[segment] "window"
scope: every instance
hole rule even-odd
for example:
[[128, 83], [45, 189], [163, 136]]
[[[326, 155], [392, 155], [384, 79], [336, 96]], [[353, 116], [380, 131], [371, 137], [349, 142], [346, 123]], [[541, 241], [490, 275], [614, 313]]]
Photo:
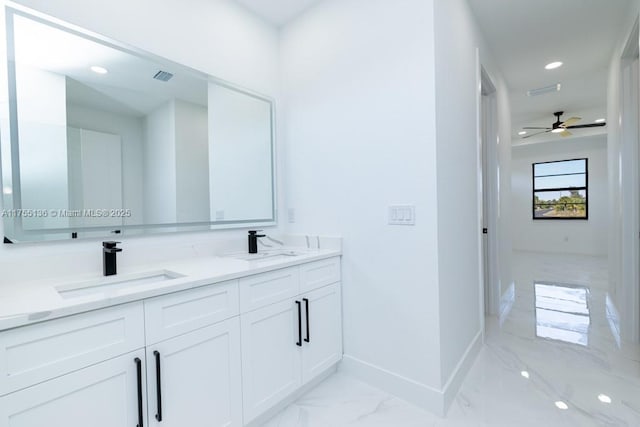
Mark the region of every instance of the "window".
[[534, 220], [559, 219], [588, 219], [588, 159], [578, 159], [538, 163], [533, 163], [533, 210], [532, 215]]

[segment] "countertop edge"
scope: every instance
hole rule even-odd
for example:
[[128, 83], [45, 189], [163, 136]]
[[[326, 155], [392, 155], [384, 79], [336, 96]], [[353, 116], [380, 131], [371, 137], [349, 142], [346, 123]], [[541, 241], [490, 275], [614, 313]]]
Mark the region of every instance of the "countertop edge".
[[[201, 287], [220, 284], [245, 277], [304, 264], [325, 259], [342, 256], [342, 250], [324, 250], [316, 254], [309, 254], [290, 260], [280, 261], [264, 264], [252, 265], [256, 261], [245, 261], [251, 268], [212, 276], [206, 275], [199, 275], [191, 276], [176, 283], [167, 283], [166, 285], [118, 296], [111, 298], [104, 298], [87, 301], [79, 301], [62, 307], [53, 305], [50, 310], [42, 309], [27, 313], [21, 313], [4, 317], [0, 316], [0, 333], [5, 331], [74, 315], [121, 305], [139, 302], [148, 299]], [[47, 289], [43, 289], [42, 295], [46, 295]], [[202, 258], [202, 262], [206, 262], [207, 258]], [[211, 257], [213, 259], [222, 257]]]

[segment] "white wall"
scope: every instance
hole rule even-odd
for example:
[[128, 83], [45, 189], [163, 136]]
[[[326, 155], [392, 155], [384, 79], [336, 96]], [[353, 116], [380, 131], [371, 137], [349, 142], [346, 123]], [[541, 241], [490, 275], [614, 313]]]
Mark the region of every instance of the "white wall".
[[469, 9], [465, 1], [437, 0], [435, 4], [435, 61], [436, 69], [437, 169], [438, 253], [441, 353], [441, 385], [446, 384], [457, 365], [463, 358], [467, 349], [481, 333], [481, 324], [479, 274], [479, 252], [478, 241], [480, 234], [478, 204], [478, 117], [477, 113], [478, 75], [476, 52], [477, 44]]
[[[512, 208], [514, 229], [519, 231], [512, 234], [513, 248], [517, 250], [543, 252], [581, 254], [599, 256], [607, 256], [607, 246], [602, 243], [608, 240], [608, 199], [607, 144], [606, 135], [580, 138], [560, 139], [548, 142], [514, 146], [512, 169]], [[532, 163], [571, 159], [588, 157], [588, 220], [555, 220], [533, 221], [532, 216]]]
[[484, 325], [484, 308], [482, 304], [481, 257], [481, 199], [477, 196], [481, 185], [479, 170], [481, 161], [480, 141], [480, 65], [484, 68], [495, 88], [496, 116], [497, 127], [494, 140], [487, 141], [489, 155], [487, 171], [490, 194], [486, 195], [491, 203], [489, 228], [497, 244], [497, 258], [490, 259], [491, 267], [495, 270], [491, 277], [498, 281], [490, 284], [497, 288], [496, 297], [505, 292], [511, 282], [510, 273], [510, 246], [502, 241], [510, 232], [510, 208], [502, 201], [509, 196], [509, 185], [504, 185], [510, 169], [510, 116], [507, 86], [479, 29], [467, 2], [463, 0], [435, 0], [435, 40], [437, 144], [439, 283], [441, 354], [441, 384], [445, 391], [445, 404], [449, 403], [479, 349]]
[[[278, 96], [278, 31], [230, 0], [167, 0], [160, 2], [149, 0], [114, 0], [107, 2], [76, 0], [20, 0], [21, 4], [159, 55], [274, 97]], [[0, 268], [3, 272], [0, 282], [0, 292], [5, 281], [27, 280], [48, 277], [55, 274], [101, 274], [102, 264], [100, 239], [82, 241], [13, 245], [0, 245]], [[238, 242], [240, 250], [246, 245], [246, 230], [139, 237], [119, 236], [125, 251], [119, 255], [119, 270], [125, 271], [143, 263], [207, 253], [220, 248], [220, 242]], [[268, 232], [277, 232], [279, 228], [270, 228]], [[5, 23], [3, 11], [0, 22]]]
[[[414, 0], [388, 1], [354, 0], [326, 0], [281, 30], [282, 81], [285, 92], [286, 193], [288, 208], [295, 209], [296, 222], [288, 229], [305, 234], [340, 234], [344, 237], [343, 280], [345, 362], [379, 385], [405, 387], [404, 398], [419, 396], [424, 406], [433, 391], [440, 389], [440, 370], [438, 304], [437, 217], [434, 73], [433, 5], [431, 1]], [[416, 226], [387, 226], [387, 211], [389, 204], [414, 204], [416, 208]]]
[[274, 94], [277, 89], [277, 30], [232, 0], [138, 0], [134, 1], [120, 0], [109, 1], [65, 0], [17, 0], [21, 4], [106, 36], [221, 78], [266, 94]]
[[[483, 44], [465, 1], [404, 1], [327, 0], [283, 28], [281, 53], [285, 116], [287, 207], [295, 210], [296, 223], [288, 226], [293, 232], [336, 233], [344, 236], [343, 274], [345, 369], [431, 410], [443, 413], [480, 346], [483, 314], [480, 303], [478, 181], [478, 79], [475, 47]], [[416, 227], [387, 226], [387, 208], [394, 204], [415, 204]], [[500, 88], [500, 115], [508, 120], [507, 89], [484, 47], [481, 54]], [[510, 158], [509, 140], [501, 140], [499, 149]], [[500, 136], [509, 135], [509, 125], [501, 122]]]

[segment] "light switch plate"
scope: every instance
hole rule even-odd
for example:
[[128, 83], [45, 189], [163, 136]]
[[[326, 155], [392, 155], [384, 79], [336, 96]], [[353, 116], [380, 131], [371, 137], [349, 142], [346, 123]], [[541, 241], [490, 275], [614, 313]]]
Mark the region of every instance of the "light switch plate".
[[389, 206], [388, 219], [388, 225], [415, 225], [415, 205], [395, 205]]
[[288, 211], [288, 222], [291, 223], [295, 223], [296, 221], [296, 213], [295, 208], [289, 208]]

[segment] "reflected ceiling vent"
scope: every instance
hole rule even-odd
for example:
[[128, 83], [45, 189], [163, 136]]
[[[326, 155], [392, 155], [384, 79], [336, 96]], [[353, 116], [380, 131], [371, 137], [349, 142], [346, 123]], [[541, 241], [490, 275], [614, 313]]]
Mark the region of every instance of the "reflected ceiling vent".
[[160, 70], [155, 74], [153, 78], [161, 81], [166, 82], [170, 80], [174, 75], [171, 73], [164, 71]]
[[545, 87], [534, 89], [527, 91], [527, 96], [531, 97], [543, 95], [549, 93], [555, 92], [559, 92], [561, 89], [561, 85], [562, 84], [558, 83], [553, 85]]

